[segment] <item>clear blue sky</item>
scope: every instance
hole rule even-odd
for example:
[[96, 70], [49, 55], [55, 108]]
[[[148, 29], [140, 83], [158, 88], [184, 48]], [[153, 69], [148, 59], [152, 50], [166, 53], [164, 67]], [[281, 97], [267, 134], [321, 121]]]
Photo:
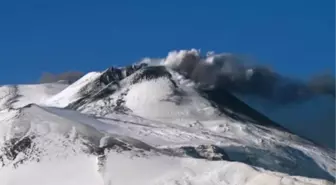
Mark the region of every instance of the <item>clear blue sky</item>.
[[334, 0], [249, 0], [187, 1], [177, 0], [164, 1], [154, 0], [115, 1], [59, 0], [55, 1], [39, 0], [0, 1], [0, 84], [17, 83], [28, 83], [37, 81], [42, 71], [55, 72], [61, 72], [71, 70], [87, 71], [104, 69], [112, 65], [121, 65], [131, 63], [145, 56], [161, 57], [166, 56], [167, 52], [174, 49], [181, 49], [198, 48], [204, 51], [213, 50], [217, 52], [232, 52], [244, 54], [256, 58], [259, 62], [270, 66], [284, 74], [300, 77], [306, 77], [312, 74], [329, 70], [334, 72], [335, 58], [335, 25]]

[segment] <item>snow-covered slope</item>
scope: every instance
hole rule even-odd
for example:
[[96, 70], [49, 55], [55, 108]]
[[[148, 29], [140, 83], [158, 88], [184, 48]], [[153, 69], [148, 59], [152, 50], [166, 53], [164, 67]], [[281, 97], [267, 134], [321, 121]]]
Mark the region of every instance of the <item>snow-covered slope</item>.
[[[97, 119], [74, 111], [55, 108], [44, 108], [34, 105], [30, 105], [20, 110], [14, 119], [11, 119], [11, 128], [6, 131], [7, 135], [0, 136], [13, 144], [6, 144], [9, 150], [4, 150], [0, 156], [3, 163], [0, 179], [9, 184], [18, 184], [29, 181], [33, 184], [51, 184], [55, 183], [66, 184], [88, 184], [92, 183], [97, 184], [137, 184], [173, 184], [177, 182], [197, 184], [225, 184], [226, 182], [242, 184], [267, 184], [271, 182], [283, 184], [310, 182], [312, 184], [318, 184], [325, 181], [315, 180], [299, 177], [291, 177], [285, 174], [297, 176], [305, 176], [324, 179], [330, 179], [331, 177], [324, 168], [335, 161], [318, 148], [309, 144], [294, 140], [281, 141], [287, 136], [276, 132], [270, 133], [262, 138], [257, 137], [265, 130], [251, 127], [248, 133], [246, 126], [234, 122], [227, 124], [239, 124], [232, 127], [225, 132], [212, 131], [211, 127], [222, 122], [221, 120], [202, 123], [210, 128], [188, 128], [169, 123], [153, 121], [129, 115], [125, 116], [117, 115], [112, 118], [105, 118]], [[221, 154], [226, 156], [225, 161], [209, 162], [204, 159], [214, 160], [208, 157]], [[211, 145], [220, 147], [224, 153], [211, 149]], [[111, 152], [105, 153], [101, 150], [107, 145]], [[252, 166], [228, 161], [241, 161]], [[42, 178], [34, 173], [42, 173], [47, 175]], [[83, 176], [77, 173], [86, 173], [84, 182]], [[201, 146], [203, 146], [204, 150], [195, 150]], [[59, 178], [56, 182], [49, 180]], [[130, 178], [125, 178], [128, 173]], [[16, 167], [15, 171], [12, 166]]]
[[69, 87], [65, 89], [61, 92], [51, 98], [46, 101], [47, 104], [55, 105], [56, 106], [63, 107], [70, 103], [70, 102], [78, 100], [81, 97], [79, 92], [83, 91], [86, 86], [90, 83], [91, 83], [100, 76], [100, 73], [98, 72], [92, 72], [87, 74], [74, 83]]
[[212, 185], [243, 184], [252, 185], [289, 185], [293, 184], [298, 185], [332, 185], [324, 180], [311, 179], [300, 177], [290, 177], [284, 174], [277, 173], [273, 173], [252, 167], [241, 163], [222, 161], [211, 162], [202, 160], [183, 158], [177, 158], [162, 156], [156, 156], [149, 158], [132, 158], [126, 153], [121, 154], [115, 153], [109, 153], [106, 170], [102, 175], [98, 173], [95, 167], [96, 161], [94, 157], [83, 155], [72, 156], [65, 159], [57, 159], [36, 163], [32, 163], [25, 165], [18, 169], [4, 169], [0, 174], [0, 178], [3, 184], [20, 185], [24, 184], [41, 185], [75, 185], [79, 184], [84, 185], [111, 185], [115, 184], [128, 185], [137, 185], [139, 184], [150, 185]]
[[44, 104], [47, 100], [48, 99], [53, 96], [65, 89], [68, 85], [67, 84], [59, 83], [48, 83], [46, 84], [42, 84], [20, 85], [8, 85], [0, 86], [0, 111], [5, 109], [12, 108], [19, 108], [31, 103], [42, 104]]
[[[102, 72], [90, 73], [64, 89], [60, 88], [46, 88], [51, 91], [46, 91], [45, 84], [35, 85], [33, 96], [28, 89], [9, 97], [5, 96], [1, 99], [0, 124], [0, 182], [5, 185], [28, 184], [36, 185], [61, 184], [87, 184], [108, 185], [121, 184], [125, 185], [138, 184], [187, 184], [191, 185], [206, 184], [315, 184], [330, 184], [335, 181], [335, 162], [334, 151], [323, 148], [292, 133], [251, 108], [223, 89], [202, 89], [183, 76], [164, 66], [149, 66], [141, 64], [123, 68], [111, 68]], [[7, 92], [10, 87], [6, 87], [2, 92]]]

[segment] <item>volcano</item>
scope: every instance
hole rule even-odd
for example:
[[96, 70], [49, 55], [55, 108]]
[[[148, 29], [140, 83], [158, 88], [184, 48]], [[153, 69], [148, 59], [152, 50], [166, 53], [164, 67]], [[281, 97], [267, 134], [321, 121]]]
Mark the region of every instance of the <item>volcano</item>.
[[335, 180], [335, 160], [334, 151], [319, 145], [303, 137], [275, 122], [246, 104], [225, 88], [219, 88], [200, 85], [181, 72], [164, 65], [149, 65], [144, 62], [125, 67], [111, 67], [101, 72], [90, 72], [71, 84], [58, 82], [52, 83], [28, 85], [6, 85], [0, 87], [0, 182], [5, 185], [44, 185], [55, 184], [108, 185], [121, 184], [125, 185], [138, 184], [148, 185], [153, 184], [188, 184], [193, 185], [222, 184], [332, 184]]

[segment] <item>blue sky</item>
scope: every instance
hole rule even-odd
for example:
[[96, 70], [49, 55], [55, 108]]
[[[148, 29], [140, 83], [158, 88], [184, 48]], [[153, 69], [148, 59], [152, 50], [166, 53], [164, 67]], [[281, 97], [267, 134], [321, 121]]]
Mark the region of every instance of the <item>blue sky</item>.
[[177, 0], [163, 1], [152, 0], [144, 1], [103, 1], [82, 1], [62, 0], [54, 1], [36, 0], [0, 1], [0, 84], [21, 83], [31, 83], [37, 81], [42, 72], [47, 71], [56, 73], [71, 70], [87, 71], [104, 69], [112, 65], [122, 65], [131, 63], [145, 56], [160, 57], [165, 57], [170, 50], [196, 48], [203, 51], [232, 52], [250, 56], [257, 60], [260, 64], [265, 64], [286, 75], [303, 78], [315, 73], [329, 71], [335, 72], [335, 21], [335, 0], [253, 0], [186, 1]]

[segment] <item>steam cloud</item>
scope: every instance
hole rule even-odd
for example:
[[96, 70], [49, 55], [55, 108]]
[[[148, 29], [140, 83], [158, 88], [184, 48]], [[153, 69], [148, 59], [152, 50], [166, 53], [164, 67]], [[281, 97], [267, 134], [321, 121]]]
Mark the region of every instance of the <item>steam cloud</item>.
[[43, 73], [41, 77], [40, 78], [40, 83], [49, 83], [61, 81], [64, 81], [70, 84], [76, 81], [84, 75], [85, 74], [81, 72], [71, 71], [70, 72], [66, 72], [58, 74], [46, 73], [48, 72]]
[[248, 66], [240, 57], [230, 54], [225, 53], [221, 54], [208, 53], [206, 56], [201, 56], [200, 51], [194, 49], [190, 50], [171, 51], [166, 58], [162, 60], [163, 64], [183, 74], [198, 83], [212, 85], [219, 87], [223, 87], [231, 91], [238, 93], [259, 96], [273, 101], [282, 104], [292, 103], [306, 100], [317, 95], [330, 95], [335, 97], [335, 80], [334, 76], [326, 74], [317, 76], [305, 82], [285, 77], [264, 66]]
[[[141, 62], [156, 65], [164, 65], [173, 69], [183, 74], [190, 79], [201, 84], [205, 84], [219, 87], [223, 87], [233, 92], [248, 95], [252, 95], [264, 98], [280, 104], [285, 104], [298, 102], [307, 100], [317, 95], [330, 95], [335, 97], [335, 76], [328, 74], [324, 74], [312, 77], [309, 81], [301, 81], [285, 77], [274, 71], [264, 66], [253, 65], [249, 65], [239, 56], [227, 53], [217, 54], [210, 52], [203, 56], [200, 51], [194, 49], [190, 50], [182, 50], [169, 52], [167, 57], [163, 59], [145, 59]], [[43, 73], [40, 79], [40, 83], [48, 83], [60, 81], [65, 81], [68, 83], [73, 83], [84, 75], [82, 72], [65, 72], [60, 74]]]

